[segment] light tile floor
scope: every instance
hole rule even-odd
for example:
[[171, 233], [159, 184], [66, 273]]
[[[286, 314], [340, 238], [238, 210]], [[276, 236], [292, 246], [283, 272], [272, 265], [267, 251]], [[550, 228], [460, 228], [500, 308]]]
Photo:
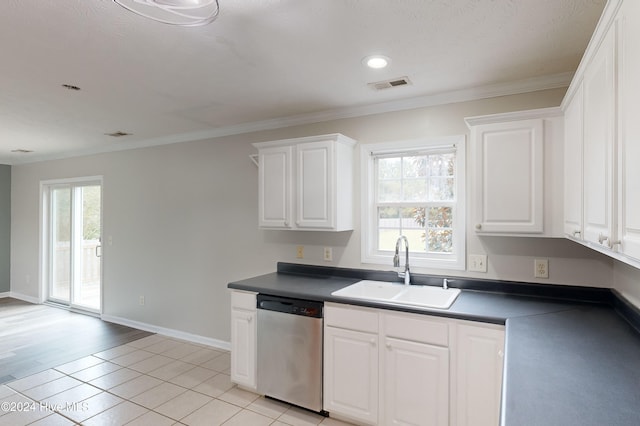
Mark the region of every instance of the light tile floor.
[[305, 426], [310, 425], [343, 426], [348, 424], [328, 418], [242, 390], [231, 383], [229, 376], [230, 356], [228, 352], [159, 335], [153, 335], [0, 386], [0, 426], [41, 425], [142, 425], [157, 426], [167, 425], [284, 426]]

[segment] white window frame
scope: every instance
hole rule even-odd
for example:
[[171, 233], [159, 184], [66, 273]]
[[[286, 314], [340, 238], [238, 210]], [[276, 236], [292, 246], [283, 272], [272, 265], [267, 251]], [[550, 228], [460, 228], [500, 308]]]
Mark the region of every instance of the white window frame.
[[453, 252], [449, 254], [440, 253], [410, 254], [410, 265], [414, 267], [453, 270], [464, 270], [466, 254], [466, 210], [465, 206], [466, 196], [465, 190], [466, 176], [466, 137], [462, 135], [458, 135], [429, 139], [420, 139], [370, 144], [362, 144], [360, 149], [361, 171], [361, 263], [393, 265], [393, 253], [378, 250], [376, 245], [377, 241], [377, 212], [374, 204], [376, 191], [374, 158], [376, 154], [387, 154], [409, 152], [421, 150], [428, 151], [454, 146], [456, 155], [455, 174], [455, 192], [453, 228]]

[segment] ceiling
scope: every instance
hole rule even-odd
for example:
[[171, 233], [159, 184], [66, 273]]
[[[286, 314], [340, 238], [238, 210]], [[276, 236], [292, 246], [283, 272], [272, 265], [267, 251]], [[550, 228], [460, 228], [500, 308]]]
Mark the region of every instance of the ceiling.
[[[110, 0], [1, 0], [0, 5], [0, 164], [15, 164], [90, 153], [193, 140], [302, 123], [430, 105], [443, 102], [566, 86], [577, 67], [604, 6], [605, 0], [220, 0], [219, 19], [205, 27], [177, 27], [151, 21], [129, 12]], [[361, 62], [366, 55], [381, 53], [391, 58], [391, 65], [381, 70], [368, 69]], [[411, 85], [376, 91], [366, 84], [404, 76], [411, 80]], [[120, 131], [133, 134], [117, 138], [104, 135]], [[62, 84], [78, 85], [80, 91], [65, 89]], [[33, 153], [11, 153], [20, 148]]]

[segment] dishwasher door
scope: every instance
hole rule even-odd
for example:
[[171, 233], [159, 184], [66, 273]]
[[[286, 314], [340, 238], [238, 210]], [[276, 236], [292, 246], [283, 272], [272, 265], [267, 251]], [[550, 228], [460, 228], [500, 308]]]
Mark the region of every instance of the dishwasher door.
[[257, 328], [257, 350], [258, 354], [257, 377], [257, 392], [316, 412], [322, 412], [323, 325], [322, 314], [323, 303], [258, 295]]

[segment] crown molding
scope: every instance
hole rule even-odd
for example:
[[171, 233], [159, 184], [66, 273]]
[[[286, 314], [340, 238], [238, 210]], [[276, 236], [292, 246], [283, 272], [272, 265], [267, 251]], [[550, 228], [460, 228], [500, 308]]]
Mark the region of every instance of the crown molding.
[[392, 101], [327, 110], [241, 124], [216, 128], [197, 132], [192, 132], [142, 140], [114, 146], [91, 148], [50, 155], [32, 156], [28, 159], [20, 159], [10, 164], [15, 165], [105, 153], [211, 139], [229, 136], [343, 119], [395, 112], [484, 99], [534, 92], [544, 90], [568, 87], [572, 80], [574, 72], [556, 74], [531, 78], [505, 83], [495, 83], [477, 87], [461, 89]]
[[464, 119], [468, 127], [486, 124], [500, 123], [507, 122], [534, 119], [542, 119], [564, 115], [560, 107], [550, 107], [548, 108], [543, 108], [531, 110], [527, 110], [504, 113], [470, 117]]

